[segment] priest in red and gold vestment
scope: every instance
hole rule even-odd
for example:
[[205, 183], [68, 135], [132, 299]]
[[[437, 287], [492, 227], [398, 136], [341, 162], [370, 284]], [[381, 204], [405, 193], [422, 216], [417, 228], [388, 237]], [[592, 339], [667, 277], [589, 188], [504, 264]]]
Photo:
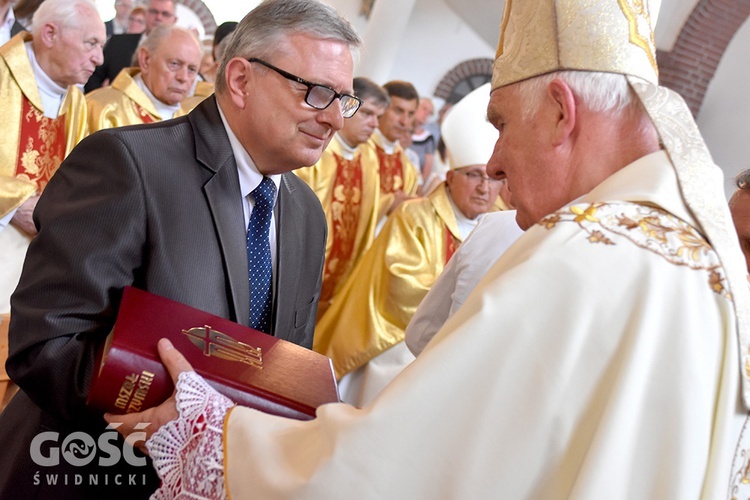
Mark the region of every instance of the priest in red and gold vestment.
[[384, 89], [368, 78], [360, 77], [353, 80], [354, 94], [363, 101], [356, 114], [345, 121], [342, 129], [336, 134], [319, 161], [313, 166], [299, 169], [294, 172], [311, 187], [318, 197], [326, 214], [328, 231], [322, 287], [317, 318], [321, 318], [330, 305], [357, 263], [373, 241], [383, 202], [380, 192], [380, 182], [377, 159], [371, 149], [363, 147], [378, 125], [378, 118], [384, 113], [389, 101], [388, 96]]
[[[410, 134], [414, 124], [414, 116], [418, 106], [419, 98], [417, 91], [411, 83], [400, 81], [390, 81], [383, 86], [388, 93], [390, 102], [385, 112], [379, 119], [378, 127], [372, 135], [366, 145], [377, 158], [380, 177], [380, 192], [391, 199], [391, 203], [385, 205], [386, 210], [396, 205], [406, 197], [413, 196], [417, 191], [419, 179], [419, 173], [417, 169], [408, 159], [404, 149], [399, 143], [398, 139], [408, 133]], [[380, 216], [385, 216], [388, 212], [384, 212]]]
[[0, 130], [0, 251], [3, 256], [3, 264], [0, 268], [0, 312], [9, 312], [9, 298], [17, 283], [27, 246], [36, 232], [31, 216], [38, 198], [64, 158], [85, 135], [87, 130], [85, 100], [77, 85], [85, 83], [97, 65], [102, 63], [102, 46], [106, 38], [105, 29], [94, 2], [89, 0], [47, 0], [37, 10], [33, 19], [33, 33], [21, 32], [0, 48], [0, 100], [2, 107]]
[[124, 68], [109, 87], [100, 88], [88, 93], [86, 97], [88, 112], [89, 131], [93, 132], [101, 129], [159, 121], [186, 114], [206, 96], [189, 96], [198, 73], [202, 52], [199, 42], [191, 32], [184, 28], [173, 25], [162, 25], [154, 29], [138, 51], [139, 68]]
[[341, 380], [340, 389], [342, 400], [358, 406], [366, 404], [414, 358], [403, 343], [406, 327], [419, 304], [443, 270], [449, 259], [485, 213], [494, 210], [501, 183], [487, 176], [486, 163], [491, 154], [499, 133], [486, 121], [486, 109], [490, 95], [482, 93], [481, 98], [458, 103], [444, 121], [443, 137], [448, 146], [451, 169], [443, 182], [426, 198], [405, 201], [390, 216], [370, 248], [353, 271], [335, 301], [316, 326], [313, 349], [332, 358], [337, 377]]

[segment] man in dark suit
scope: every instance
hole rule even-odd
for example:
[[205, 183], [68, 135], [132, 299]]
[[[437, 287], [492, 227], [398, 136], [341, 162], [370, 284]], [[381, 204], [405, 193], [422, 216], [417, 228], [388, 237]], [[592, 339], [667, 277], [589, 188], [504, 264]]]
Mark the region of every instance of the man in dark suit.
[[244, 23], [228, 48], [220, 69], [216, 93], [185, 117], [153, 124], [104, 130], [88, 137], [68, 156], [39, 201], [34, 218], [39, 231], [28, 253], [20, 283], [11, 301], [10, 352], [6, 370], [21, 389], [0, 417], [0, 449], [4, 450], [0, 478], [0, 498], [143, 497], [159, 486], [145, 459], [133, 455], [132, 448], [112, 439], [101, 414], [85, 407], [96, 352], [113, 326], [124, 285], [132, 285], [248, 326], [254, 285], [248, 282], [248, 224], [255, 212], [255, 187], [271, 180], [277, 193], [270, 229], [272, 272], [271, 335], [311, 348], [325, 250], [326, 222], [316, 195], [290, 171], [316, 162], [346, 116], [353, 115], [360, 103], [352, 94], [353, 51], [361, 40], [345, 19], [309, 24], [310, 0], [267, 0], [264, 4], [298, 4], [301, 15], [290, 20], [276, 14]]
[[156, 27], [162, 24], [174, 24], [177, 20], [174, 0], [149, 0], [146, 19], [146, 30], [144, 34], [120, 34], [111, 36], [104, 48], [104, 61], [102, 65], [98, 66], [84, 87], [86, 93], [101, 87], [106, 83], [111, 83], [123, 68], [132, 66], [133, 56], [142, 38], [146, 36]]

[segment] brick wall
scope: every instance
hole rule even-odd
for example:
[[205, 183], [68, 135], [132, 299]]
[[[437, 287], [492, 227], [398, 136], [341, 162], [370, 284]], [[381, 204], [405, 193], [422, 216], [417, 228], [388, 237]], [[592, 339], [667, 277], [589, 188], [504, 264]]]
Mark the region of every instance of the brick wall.
[[465, 61], [457, 65], [444, 76], [437, 86], [433, 96], [449, 101], [456, 87], [463, 81], [471, 78], [477, 76], [491, 77], [492, 71], [493, 60], [488, 58], [479, 58]]
[[733, 36], [750, 14], [750, 0], [700, 0], [684, 25], [671, 52], [657, 51], [657, 60], [660, 70], [660, 83], [681, 94], [695, 116], [698, 113], [710, 82], [713, 77], [722, 56]]

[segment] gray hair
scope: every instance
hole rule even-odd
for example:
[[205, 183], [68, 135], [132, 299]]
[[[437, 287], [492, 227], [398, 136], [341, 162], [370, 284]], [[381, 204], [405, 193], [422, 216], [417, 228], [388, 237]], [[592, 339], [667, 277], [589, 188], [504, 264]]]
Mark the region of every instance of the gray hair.
[[611, 112], [616, 114], [638, 102], [624, 75], [612, 73], [581, 71], [559, 71], [540, 76], [521, 82], [518, 89], [520, 96], [524, 102], [524, 119], [528, 119], [536, 113], [547, 85], [555, 79], [558, 78], [566, 82], [570, 87], [575, 95], [583, 101], [587, 109], [596, 112]]
[[278, 53], [281, 42], [284, 38], [297, 33], [305, 33], [321, 39], [330, 39], [342, 42], [349, 46], [352, 56], [356, 58], [362, 40], [350, 23], [339, 14], [335, 9], [316, 0], [265, 0], [244, 17], [232, 34], [230, 42], [221, 60], [216, 79], [216, 89], [217, 95], [226, 91], [225, 72], [227, 62], [236, 57], [248, 58], [253, 57], [264, 59]]
[[61, 28], [74, 28], [81, 25], [81, 19], [93, 15], [99, 16], [96, 4], [93, 0], [45, 0], [40, 5], [35, 12], [32, 18], [32, 31], [35, 38], [41, 35], [41, 31], [45, 24], [49, 23], [53, 23], [57, 25]]

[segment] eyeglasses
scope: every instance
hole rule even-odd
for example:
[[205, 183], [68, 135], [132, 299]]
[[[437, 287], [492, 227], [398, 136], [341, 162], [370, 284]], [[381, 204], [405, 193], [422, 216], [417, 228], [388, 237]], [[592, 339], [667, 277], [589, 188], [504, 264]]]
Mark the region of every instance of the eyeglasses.
[[351, 118], [357, 111], [363, 102], [360, 99], [351, 95], [337, 92], [332, 88], [325, 85], [313, 83], [280, 69], [258, 58], [248, 58], [249, 63], [257, 62], [276, 72], [289, 80], [297, 82], [307, 87], [307, 92], [305, 96], [305, 102], [310, 106], [319, 110], [323, 110], [329, 107], [334, 100], [338, 98], [340, 102], [341, 111], [344, 118]]
[[458, 170], [457, 172], [464, 175], [472, 182], [478, 184], [487, 181], [491, 184], [501, 182], [501, 180], [493, 178], [475, 171], [468, 171]]

